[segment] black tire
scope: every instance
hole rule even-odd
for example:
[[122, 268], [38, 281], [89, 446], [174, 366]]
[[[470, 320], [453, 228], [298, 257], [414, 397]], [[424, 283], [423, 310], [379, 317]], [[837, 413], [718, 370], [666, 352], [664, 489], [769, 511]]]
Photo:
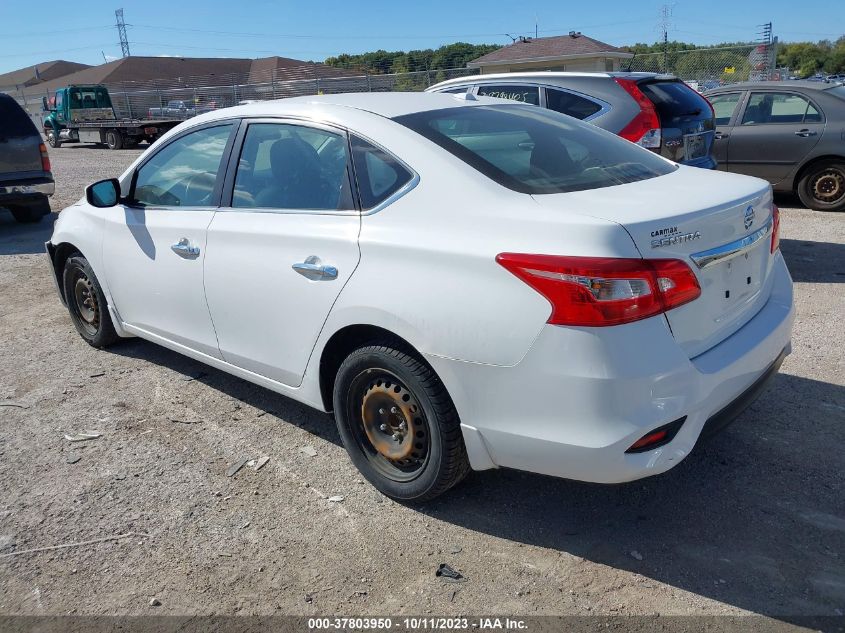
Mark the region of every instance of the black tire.
[[[386, 495], [397, 500], [423, 502], [439, 496], [461, 481], [470, 470], [457, 412], [444, 385], [432, 370], [415, 356], [388, 342], [378, 342], [355, 350], [341, 364], [334, 384], [333, 405], [339, 433], [352, 462], [369, 482]], [[380, 422], [383, 433], [374, 439], [381, 446], [388, 446], [388, 450], [402, 451], [404, 446], [413, 453], [391, 460], [373, 444], [373, 435], [381, 432], [374, 427]], [[399, 426], [406, 421], [405, 433], [398, 440]], [[365, 411], [371, 411], [369, 427], [365, 422]]]
[[105, 296], [99, 283], [88, 261], [81, 255], [74, 255], [67, 260], [62, 275], [63, 290], [69, 312], [75, 327], [84, 340], [96, 348], [104, 348], [119, 340], [110, 317]]
[[52, 148], [57, 148], [61, 147], [62, 142], [56, 135], [53, 130], [46, 130], [45, 133], [47, 144]]
[[124, 139], [123, 135], [121, 131], [116, 129], [111, 129], [106, 132], [106, 143], [110, 150], [121, 150], [124, 144]]
[[799, 198], [804, 205], [813, 210], [838, 212], [845, 210], [845, 162], [834, 160], [825, 160], [814, 164], [807, 168], [798, 184], [797, 191]]
[[10, 211], [17, 222], [22, 223], [37, 223], [46, 215], [51, 211], [48, 200], [45, 199], [25, 205], [10, 206]]

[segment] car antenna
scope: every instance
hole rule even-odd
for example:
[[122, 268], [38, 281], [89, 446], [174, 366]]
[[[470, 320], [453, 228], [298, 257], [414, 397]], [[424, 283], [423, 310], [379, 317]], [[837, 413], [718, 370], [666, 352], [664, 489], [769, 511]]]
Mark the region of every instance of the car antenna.
[[637, 55], [637, 51], [634, 51], [634, 53], [632, 57], [629, 61], [628, 68], [624, 71], [630, 73], [632, 70], [632, 66], [633, 62]]

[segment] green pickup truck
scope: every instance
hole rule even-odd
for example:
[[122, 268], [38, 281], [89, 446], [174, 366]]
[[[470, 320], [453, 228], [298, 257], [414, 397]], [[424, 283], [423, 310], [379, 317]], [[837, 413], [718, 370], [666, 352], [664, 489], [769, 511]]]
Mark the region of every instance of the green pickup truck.
[[63, 142], [74, 142], [104, 144], [111, 149], [118, 149], [132, 147], [143, 141], [152, 142], [165, 132], [181, 123], [183, 119], [151, 120], [120, 119], [116, 116], [107, 88], [101, 85], [71, 85], [56, 90], [54, 97], [50, 98], [44, 97], [42, 103], [44, 114], [43, 131], [50, 147], [60, 147]]

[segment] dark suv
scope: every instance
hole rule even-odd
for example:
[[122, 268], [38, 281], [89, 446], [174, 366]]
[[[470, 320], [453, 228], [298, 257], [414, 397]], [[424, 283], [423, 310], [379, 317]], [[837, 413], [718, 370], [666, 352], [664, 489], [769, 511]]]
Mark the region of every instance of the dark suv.
[[427, 89], [432, 92], [463, 92], [509, 99], [545, 107], [589, 122], [660, 154], [676, 162], [709, 169], [717, 167], [711, 154], [714, 138], [714, 113], [708, 101], [685, 83], [673, 76], [650, 73], [609, 72], [605, 73], [545, 72], [515, 72], [509, 73], [470, 76], [443, 82]]
[[18, 222], [37, 222], [50, 211], [49, 198], [54, 192], [54, 182], [47, 150], [37, 129], [23, 108], [9, 95], [0, 93], [0, 207], [8, 208]]

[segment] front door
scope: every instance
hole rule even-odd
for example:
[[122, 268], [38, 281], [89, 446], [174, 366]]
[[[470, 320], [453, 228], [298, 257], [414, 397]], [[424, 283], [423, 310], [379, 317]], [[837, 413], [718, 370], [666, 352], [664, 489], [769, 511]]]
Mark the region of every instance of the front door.
[[358, 236], [361, 218], [354, 204], [347, 137], [342, 130], [324, 126], [280, 121], [254, 120], [241, 131], [240, 152], [232, 155], [223, 206], [209, 225], [205, 265], [205, 289], [223, 360], [291, 387], [300, 385], [310, 354], [337, 296], [359, 262]]
[[803, 95], [784, 91], [752, 91], [739, 121], [732, 129], [728, 149], [728, 171], [759, 177], [776, 184], [786, 178], [819, 141], [825, 126], [822, 112]]
[[232, 122], [222, 122], [189, 132], [175, 139], [160, 149], [136, 170], [128, 202], [106, 211], [103, 254], [108, 283], [113, 302], [121, 320], [132, 330], [148, 333], [218, 358], [220, 353], [203, 290], [203, 264], [205, 256], [207, 229], [216, 211], [230, 140], [237, 125]]

